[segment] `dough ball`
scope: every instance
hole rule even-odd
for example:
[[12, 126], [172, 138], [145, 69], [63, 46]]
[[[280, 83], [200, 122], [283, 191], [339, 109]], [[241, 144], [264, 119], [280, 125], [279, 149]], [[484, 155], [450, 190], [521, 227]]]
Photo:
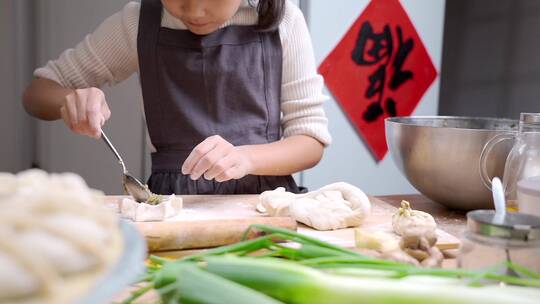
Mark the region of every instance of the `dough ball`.
[[330, 202], [323, 200], [322, 201], [315, 198], [303, 198], [295, 201], [289, 206], [290, 214], [295, 220], [318, 230], [333, 230], [347, 227], [347, 219], [354, 211], [342, 201]]
[[259, 199], [259, 203], [257, 207], [257, 210], [262, 213], [267, 213], [271, 216], [290, 216], [289, 206], [297, 196], [296, 194], [289, 192], [285, 191], [285, 188], [279, 187], [274, 190], [266, 191], [260, 194]]
[[259, 197], [259, 204], [256, 209], [262, 212], [266, 212], [271, 216], [290, 216], [299, 222], [319, 230], [331, 230], [349, 227], [359, 226], [369, 214], [371, 207], [369, 199], [361, 190], [356, 187], [346, 183], [341, 182], [322, 187], [321, 189], [303, 194], [296, 194], [285, 191], [282, 187], [272, 191], [265, 191]]

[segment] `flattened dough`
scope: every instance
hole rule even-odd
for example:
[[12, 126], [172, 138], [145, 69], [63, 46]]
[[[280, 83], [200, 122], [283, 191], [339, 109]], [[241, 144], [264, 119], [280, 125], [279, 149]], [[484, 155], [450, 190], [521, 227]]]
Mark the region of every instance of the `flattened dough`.
[[325, 186], [315, 191], [304, 194], [295, 194], [288, 192], [283, 188], [278, 188], [272, 191], [266, 191], [261, 194], [259, 198], [260, 202], [257, 208], [260, 212], [266, 212], [272, 216], [290, 216], [299, 222], [319, 230], [333, 230], [342, 228], [359, 226], [370, 213], [371, 206], [367, 195], [356, 187], [344, 182], [340, 182]]

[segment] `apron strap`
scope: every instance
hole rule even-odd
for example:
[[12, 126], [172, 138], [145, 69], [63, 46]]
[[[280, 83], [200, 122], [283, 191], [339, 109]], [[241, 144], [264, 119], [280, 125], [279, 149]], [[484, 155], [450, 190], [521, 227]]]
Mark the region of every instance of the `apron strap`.
[[268, 110], [269, 117], [268, 118], [267, 132], [266, 136], [269, 142], [278, 141], [281, 137], [281, 102], [270, 102], [268, 101], [275, 100], [281, 101], [282, 69], [282, 46], [278, 29], [273, 32], [262, 34], [263, 52], [264, 77], [266, 78], [265, 85], [265, 97], [267, 100], [267, 104], [274, 108]]
[[[143, 98], [143, 100], [159, 100], [159, 92], [155, 89], [159, 85], [157, 66], [158, 66], [157, 57], [157, 47], [162, 15], [162, 5], [160, 0], [142, 0], [141, 3], [138, 29], [137, 44], [139, 68], [139, 74]], [[155, 114], [160, 111], [147, 111], [148, 103], [145, 102], [144, 106], [147, 121], [155, 121], [161, 119]], [[145, 77], [141, 77], [144, 73]]]

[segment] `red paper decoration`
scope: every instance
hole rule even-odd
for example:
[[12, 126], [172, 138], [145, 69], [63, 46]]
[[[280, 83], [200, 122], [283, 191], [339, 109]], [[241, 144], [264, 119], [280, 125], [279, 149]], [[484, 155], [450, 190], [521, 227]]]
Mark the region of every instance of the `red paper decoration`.
[[385, 138], [384, 118], [392, 116], [409, 116], [418, 104], [421, 98], [437, 76], [437, 72], [419, 36], [405, 11], [398, 0], [372, 0], [341, 40], [319, 67], [319, 72], [324, 76], [326, 85], [332, 93], [349, 119], [370, 149], [377, 161], [382, 160], [388, 150]]

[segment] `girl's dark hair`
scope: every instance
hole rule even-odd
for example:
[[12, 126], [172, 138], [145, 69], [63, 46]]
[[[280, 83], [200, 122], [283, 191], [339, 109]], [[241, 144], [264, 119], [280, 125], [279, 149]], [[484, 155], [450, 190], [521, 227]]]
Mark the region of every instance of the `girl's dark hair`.
[[[268, 31], [272, 31], [277, 29], [283, 17], [285, 9], [285, 0], [259, 0], [256, 6], [258, 17], [257, 29], [264, 32]], [[254, 0], [249, 0], [250, 5], [254, 6]]]

